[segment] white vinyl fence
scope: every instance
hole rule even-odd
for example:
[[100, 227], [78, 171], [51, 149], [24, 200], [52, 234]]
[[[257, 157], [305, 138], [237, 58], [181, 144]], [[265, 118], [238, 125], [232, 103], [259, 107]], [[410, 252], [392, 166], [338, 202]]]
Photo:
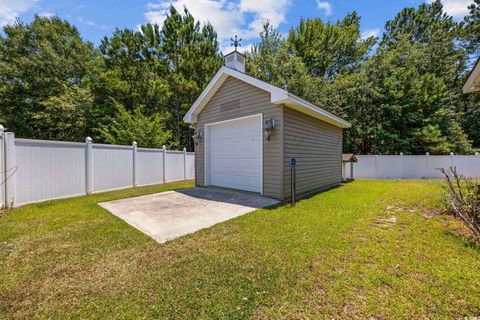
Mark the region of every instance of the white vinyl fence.
[[[480, 177], [480, 157], [478, 154], [472, 155], [427, 155], [356, 155], [358, 162], [354, 163], [353, 174], [354, 178], [387, 179], [414, 179], [437, 178], [442, 178], [441, 172], [437, 169], [442, 168], [456, 167], [458, 172], [466, 177], [475, 178]], [[346, 165], [346, 176], [350, 178], [350, 165]]]
[[152, 184], [159, 184], [172, 181], [194, 179], [194, 153], [184, 151], [171, 151], [165, 149], [137, 148], [135, 143], [129, 146], [98, 144], [92, 143], [91, 139], [87, 138], [85, 143], [25, 139], [16, 139], [13, 133], [3, 132], [0, 125], [0, 207], [8, 207], [47, 200], [76, 196], [98, 192]]

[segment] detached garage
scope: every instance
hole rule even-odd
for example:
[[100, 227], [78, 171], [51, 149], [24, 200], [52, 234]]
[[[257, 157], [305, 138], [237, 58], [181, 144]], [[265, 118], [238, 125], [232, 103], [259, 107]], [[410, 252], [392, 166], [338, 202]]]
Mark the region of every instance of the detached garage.
[[193, 105], [184, 118], [195, 130], [194, 136], [196, 157], [196, 185], [203, 187], [214, 186], [254, 192], [276, 199], [285, 200], [290, 197], [290, 174], [289, 159], [296, 158], [296, 178], [297, 195], [300, 196], [340, 184], [342, 177], [342, 129], [350, 127], [349, 123], [308, 102], [297, 97], [282, 89], [245, 74], [244, 69], [245, 57], [237, 50], [224, 57], [227, 65], [220, 69]]

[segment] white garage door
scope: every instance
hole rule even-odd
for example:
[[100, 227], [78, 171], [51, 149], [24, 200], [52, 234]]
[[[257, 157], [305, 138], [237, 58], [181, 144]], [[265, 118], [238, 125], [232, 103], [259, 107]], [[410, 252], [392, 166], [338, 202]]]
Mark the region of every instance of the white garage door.
[[208, 133], [206, 166], [207, 176], [207, 185], [217, 186], [261, 193], [262, 191], [262, 125], [262, 117], [259, 115], [224, 122], [207, 126]]

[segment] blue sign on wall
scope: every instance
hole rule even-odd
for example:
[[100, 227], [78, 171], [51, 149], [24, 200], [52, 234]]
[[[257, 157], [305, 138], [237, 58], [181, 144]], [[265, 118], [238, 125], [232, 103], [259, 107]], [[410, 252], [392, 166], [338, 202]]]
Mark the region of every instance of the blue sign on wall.
[[296, 166], [296, 160], [295, 158], [291, 158], [290, 160], [289, 158], [289, 166], [292, 167]]

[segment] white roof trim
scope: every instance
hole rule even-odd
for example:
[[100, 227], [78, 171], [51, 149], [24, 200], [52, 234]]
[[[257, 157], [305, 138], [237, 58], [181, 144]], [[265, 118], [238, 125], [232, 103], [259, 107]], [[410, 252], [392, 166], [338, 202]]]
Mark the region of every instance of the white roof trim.
[[231, 76], [268, 92], [271, 94], [271, 102], [275, 104], [283, 104], [288, 107], [292, 108], [309, 115], [341, 128], [347, 128], [352, 127], [350, 123], [302, 99], [291, 94], [287, 91], [245, 74], [224, 66], [216, 74], [194, 103], [185, 116], [184, 121], [188, 123], [196, 123], [198, 114], [202, 111], [205, 106], [228, 77]]
[[344, 128], [350, 128], [351, 124], [348, 122], [320, 108], [311, 103], [300, 98], [292, 94], [288, 94], [288, 100], [284, 101], [277, 101], [273, 103], [282, 103], [299, 111], [312, 116], [313, 117], [320, 119], [326, 122], [339, 127]]
[[468, 76], [463, 87], [463, 93], [469, 93], [477, 91], [480, 91], [480, 58], [479, 58], [476, 63], [473, 69]]

